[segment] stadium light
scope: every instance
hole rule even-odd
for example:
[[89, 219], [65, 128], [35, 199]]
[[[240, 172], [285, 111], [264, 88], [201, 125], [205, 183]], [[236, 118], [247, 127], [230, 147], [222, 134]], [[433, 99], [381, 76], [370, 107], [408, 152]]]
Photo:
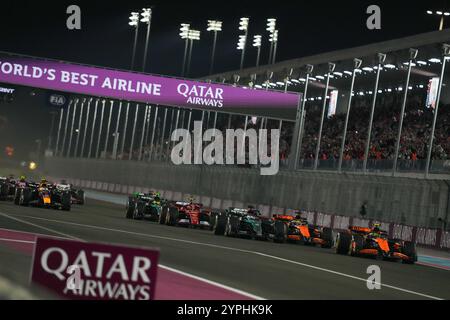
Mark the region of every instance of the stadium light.
[[262, 41], [262, 36], [260, 35], [254, 35], [253, 40], [253, 47], [256, 47], [257, 49], [256, 66], [257, 67], [259, 66], [260, 56]]
[[441, 60], [437, 58], [430, 58], [428, 61], [432, 63], [441, 63]]
[[143, 72], [145, 71], [147, 56], [149, 39], [151, 23], [152, 15], [152, 9], [150, 8], [143, 8], [141, 14], [142, 18], [140, 21], [147, 24], [147, 29], [145, 45], [144, 49], [143, 64], [142, 70]]
[[248, 30], [249, 22], [249, 18], [243, 17], [244, 18], [240, 18], [239, 26], [239, 30], [243, 31], [247, 31]]
[[276, 19], [274, 18], [269, 18], [268, 17], [266, 27], [267, 25], [266, 31], [270, 32], [269, 39], [269, 40], [271, 44], [269, 54], [269, 63], [267, 64], [273, 64], [275, 61], [276, 49], [278, 38], [278, 30], [276, 30]]
[[245, 46], [246, 38], [245, 40], [245, 35], [241, 35], [240, 34], [239, 39], [237, 46], [238, 51], [239, 50], [243, 50]]
[[245, 17], [241, 18], [240, 19], [239, 26], [239, 30], [244, 31], [244, 35], [239, 35], [239, 40], [237, 50], [242, 50], [241, 54], [240, 69], [241, 71], [243, 69], [245, 54], [246, 45], [247, 41], [248, 33], [249, 22], [249, 18]]
[[129, 24], [130, 26], [134, 26], [134, 27], [138, 26], [139, 22], [139, 13], [137, 12], [131, 12], [131, 14], [129, 18]]
[[190, 25], [191, 24], [182, 23], [181, 25], [180, 32], [181, 30], [180, 34], [179, 34], [182, 39], [187, 39], [189, 33]]
[[270, 33], [274, 33], [276, 26], [276, 19], [274, 18], [268, 18], [267, 21], [267, 26], [266, 30], [270, 32]]
[[180, 34], [181, 39], [185, 40], [185, 46], [183, 58], [183, 62], [182, 67], [181, 76], [184, 76], [186, 63], [187, 54], [189, 42], [188, 36], [190, 28], [190, 24], [184, 23], [182, 23], [181, 26], [179, 36]]
[[199, 30], [189, 29], [187, 33], [187, 39], [189, 40], [190, 44], [189, 53], [188, 58], [186, 75], [188, 76], [190, 71], [191, 62], [193, 45], [194, 41], [199, 41], [200, 39], [200, 32]]
[[444, 26], [444, 17], [450, 16], [450, 12], [445, 11], [441, 10], [437, 10], [433, 12], [432, 10], [428, 10], [425, 12], [429, 15], [433, 15], [440, 16], [439, 29], [437, 30], [443, 30]]
[[217, 37], [217, 33], [222, 30], [222, 21], [212, 20], [208, 20], [207, 23], [207, 31], [213, 31], [214, 33], [213, 45], [212, 50], [210, 66], [209, 74], [211, 75], [213, 73], [214, 61], [216, 46]]
[[131, 69], [132, 70], [134, 69], [134, 65], [135, 59], [136, 49], [138, 37], [139, 23], [139, 13], [137, 12], [131, 12], [129, 19], [130, 20], [128, 24], [133, 27], [135, 28], [135, 34], [133, 48], [132, 54]]

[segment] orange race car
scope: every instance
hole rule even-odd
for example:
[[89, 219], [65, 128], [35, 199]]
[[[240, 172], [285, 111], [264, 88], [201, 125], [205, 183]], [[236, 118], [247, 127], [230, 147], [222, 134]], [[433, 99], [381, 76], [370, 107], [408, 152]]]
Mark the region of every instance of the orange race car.
[[302, 244], [319, 245], [325, 248], [331, 248], [333, 244], [332, 228], [314, 226], [308, 223], [307, 219], [303, 218], [299, 215], [294, 216], [288, 215], [284, 215], [276, 214], [271, 218], [275, 221], [283, 221], [285, 224], [285, 237], [287, 242], [302, 243]]
[[380, 229], [380, 224], [376, 223], [372, 228], [354, 226], [350, 226], [348, 231], [338, 233], [335, 247], [336, 253], [345, 255], [374, 257], [378, 259], [391, 260], [400, 260], [404, 263], [412, 264], [417, 261], [417, 255], [415, 243], [408, 241], [389, 239], [387, 234], [388, 233]]

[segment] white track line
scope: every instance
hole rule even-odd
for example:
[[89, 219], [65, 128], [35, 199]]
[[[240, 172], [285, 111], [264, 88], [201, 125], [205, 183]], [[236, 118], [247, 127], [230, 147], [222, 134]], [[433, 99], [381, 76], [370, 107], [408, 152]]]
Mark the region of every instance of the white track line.
[[217, 282], [205, 279], [176, 269], [163, 265], [159, 264], [158, 266], [162, 268], [182, 275], [188, 277], [204, 282], [208, 284], [216, 286], [236, 293], [257, 300], [267, 300], [264, 298], [248, 293], [241, 290], [237, 289], [221, 284]]
[[11, 216], [2, 212], [0, 212], [0, 216], [3, 216], [16, 221], [39, 228], [44, 230], [49, 231], [53, 233], [59, 234], [67, 238], [70, 238], [76, 240], [81, 240], [81, 239], [64, 233], [57, 231], [53, 229], [38, 225], [21, 219], [14, 217]]
[[14, 232], [23, 233], [36, 236], [36, 235], [41, 236], [50, 236], [56, 238], [67, 239], [67, 237], [65, 237], [53, 235], [38, 233], [25, 231], [19, 230], [15, 230], [3, 228], [0, 228], [0, 231], [7, 231]]
[[[278, 260], [303, 266], [330, 273], [357, 280], [364, 281], [362, 282], [367, 282], [367, 279], [362, 278], [343, 273], [324, 268], [319, 267], [303, 263], [282, 258], [269, 255], [263, 253], [255, 252], [255, 254], [256, 254]], [[397, 290], [407, 293], [414, 294], [424, 297], [436, 300], [444, 300], [444, 299], [437, 297], [413, 291], [390, 285], [388, 285], [383, 283], [373, 282], [380, 285], [386, 287]]]
[[12, 242], [25, 243], [33, 244], [36, 242], [34, 241], [21, 240], [6, 238], [0, 238], [0, 241]]
[[[367, 279], [362, 278], [328, 269], [296, 261], [290, 260], [275, 256], [266, 254], [260, 252], [234, 248], [230, 247], [211, 244], [175, 238], [151, 235], [142, 233], [118, 229], [115, 229], [97, 226], [64, 221], [24, 215], [23, 217], [58, 223], [78, 226], [82, 227], [121, 233], [130, 234], [146, 237], [162, 239], [205, 246], [224, 249], [234, 251], [258, 255], [277, 260], [321, 271], [357, 280], [367, 282]], [[441, 298], [406, 289], [382, 283], [382, 286], [407, 293], [436, 300], [444, 300]]]
[[[160, 264], [158, 264], [158, 267], [195, 279], [209, 284], [247, 297], [252, 299], [259, 300], [266, 300], [266, 299], [238, 289], [230, 287], [229, 286], [188, 273]], [[63, 235], [67, 238], [77, 240], [83, 242], [88, 242], [80, 238], [74, 237], [49, 228], [25, 221], [0, 212], [0, 215], [32, 226]], [[63, 221], [41, 218], [29, 216], [23, 216], [25, 217], [32, 218], [49, 221], [53, 222], [64, 223]], [[73, 224], [79, 226], [89, 227], [103, 229], [109, 230], [107, 228], [71, 223], [67, 224]], [[25, 241], [17, 240], [5, 239], [4, 240], [17, 242], [36, 243], [33, 241]], [[38, 234], [45, 236], [50, 236], [52, 235]], [[120, 230], [113, 230], [117, 232]], [[9, 230], [5, 229], [1, 228], [4, 230]]]

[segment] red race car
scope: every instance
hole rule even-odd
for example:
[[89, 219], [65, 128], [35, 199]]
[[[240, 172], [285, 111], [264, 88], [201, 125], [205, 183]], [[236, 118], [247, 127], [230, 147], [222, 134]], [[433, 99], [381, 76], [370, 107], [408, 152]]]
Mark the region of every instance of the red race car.
[[163, 205], [162, 211], [159, 217], [159, 223], [174, 226], [197, 227], [211, 230], [213, 225], [212, 219], [216, 216], [209, 209], [205, 209], [201, 203], [195, 203], [191, 201], [188, 202], [180, 201], [177, 202], [171, 202], [164, 206]]

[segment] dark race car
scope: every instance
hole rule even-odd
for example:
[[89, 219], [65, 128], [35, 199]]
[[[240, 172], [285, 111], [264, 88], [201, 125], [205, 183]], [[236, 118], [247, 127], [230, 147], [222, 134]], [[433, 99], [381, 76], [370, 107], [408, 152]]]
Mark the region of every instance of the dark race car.
[[164, 205], [159, 219], [159, 223], [174, 226], [181, 226], [197, 228], [208, 229], [212, 229], [212, 221], [216, 214], [209, 209], [205, 209], [201, 203], [195, 203], [191, 201], [187, 202], [181, 201], [176, 202], [171, 202]]
[[159, 193], [151, 192], [147, 193], [133, 193], [128, 199], [126, 209], [126, 218], [131, 219], [142, 219], [146, 217], [154, 221], [158, 221], [162, 210], [162, 206], [166, 203], [165, 199], [160, 198]]
[[53, 186], [43, 185], [31, 182], [27, 183], [17, 184], [15, 193], [14, 202], [16, 205], [29, 206], [58, 209], [68, 211], [70, 211], [71, 207], [70, 193], [66, 190], [58, 188]]
[[[295, 216], [274, 214], [272, 218], [273, 222], [274, 221], [284, 222], [285, 226], [284, 230], [285, 234], [284, 239], [288, 242], [305, 244], [306, 245], [319, 245], [324, 248], [331, 248], [334, 242], [333, 239], [332, 229], [327, 227], [321, 227], [313, 225], [308, 223], [307, 219], [302, 217], [299, 215]], [[278, 236], [278, 241], [280, 238]]]
[[250, 207], [246, 209], [240, 208], [230, 207], [217, 216], [214, 227], [214, 235], [223, 235], [231, 237], [240, 237], [263, 240], [267, 240], [269, 236], [268, 232], [270, 228], [268, 219], [261, 217], [260, 211]]
[[8, 176], [10, 177], [0, 177], [0, 200], [13, 200], [15, 192], [16, 185], [16, 181], [13, 176]]
[[379, 226], [375, 225], [374, 228], [370, 228], [354, 226], [350, 226], [348, 230], [344, 232], [340, 232], [337, 236], [335, 249], [338, 254], [357, 256], [373, 257], [377, 259], [400, 261], [409, 264], [414, 264], [417, 260], [417, 253], [415, 243], [396, 239], [390, 239], [385, 231], [379, 229]]
[[85, 201], [85, 197], [84, 190], [76, 188], [71, 184], [69, 184], [64, 181], [61, 182], [54, 185], [54, 187], [64, 190], [65, 190], [69, 191], [71, 198], [71, 204], [75, 204], [84, 205]]

